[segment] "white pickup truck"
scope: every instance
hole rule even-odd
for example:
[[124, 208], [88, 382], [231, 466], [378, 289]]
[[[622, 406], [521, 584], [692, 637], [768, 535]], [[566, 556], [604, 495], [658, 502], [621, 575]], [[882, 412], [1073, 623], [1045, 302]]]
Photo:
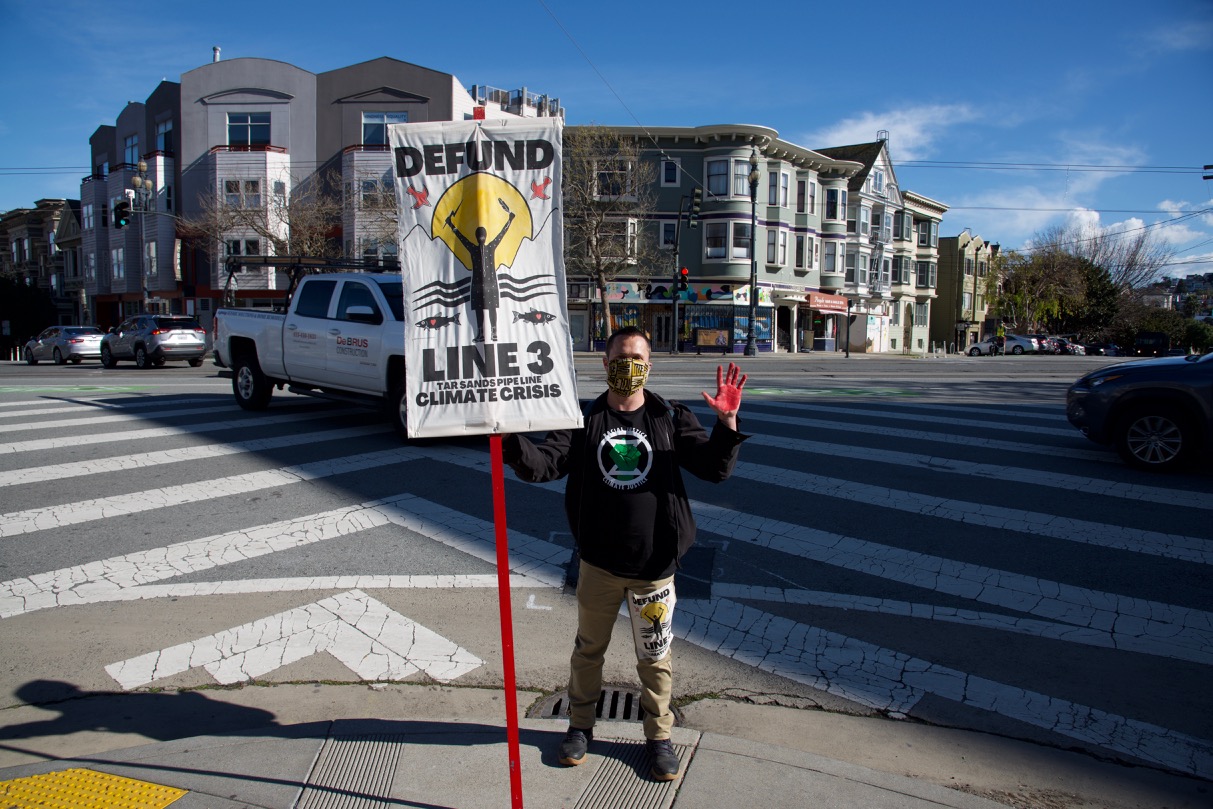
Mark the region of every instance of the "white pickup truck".
[[400, 274], [370, 273], [328, 273], [304, 276], [289, 299], [285, 314], [238, 308], [220, 308], [215, 312], [213, 349], [216, 364], [231, 369], [235, 400], [245, 410], [265, 410], [275, 387], [297, 393], [385, 408], [401, 438], [407, 438], [406, 424], [403, 291]]

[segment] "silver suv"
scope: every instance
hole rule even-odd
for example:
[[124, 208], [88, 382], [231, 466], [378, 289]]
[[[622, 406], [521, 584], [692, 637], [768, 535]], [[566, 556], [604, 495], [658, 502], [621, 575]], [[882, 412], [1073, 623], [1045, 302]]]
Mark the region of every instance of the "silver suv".
[[162, 315], [137, 315], [127, 319], [104, 336], [101, 343], [101, 362], [104, 368], [114, 368], [119, 360], [131, 358], [140, 369], [163, 365], [166, 360], [188, 361], [192, 367], [200, 367], [207, 349], [205, 331], [195, 318], [184, 316]]

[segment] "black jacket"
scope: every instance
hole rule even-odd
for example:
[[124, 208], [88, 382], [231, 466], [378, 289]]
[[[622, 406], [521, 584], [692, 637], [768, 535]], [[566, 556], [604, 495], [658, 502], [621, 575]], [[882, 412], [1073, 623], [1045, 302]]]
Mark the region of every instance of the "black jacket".
[[[503, 443], [503, 460], [512, 467], [520, 479], [531, 482], [547, 482], [568, 476], [565, 492], [565, 508], [570, 528], [577, 542], [582, 559], [610, 572], [618, 566], [617, 550], [611, 543], [609, 519], [595, 508], [592, 495], [595, 488], [585, 486], [586, 476], [599, 474], [594, 453], [605, 428], [606, 396], [605, 392], [590, 405], [585, 415], [585, 426], [578, 430], [554, 430], [538, 445], [517, 435], [507, 436]], [[655, 462], [666, 467], [653, 472], [665, 481], [665, 513], [673, 520], [677, 546], [675, 561], [679, 561], [694, 542], [696, 527], [679, 467], [708, 482], [725, 481], [733, 471], [742, 441], [747, 437], [716, 422], [710, 436], [687, 407], [645, 390], [645, 421], [655, 454]]]

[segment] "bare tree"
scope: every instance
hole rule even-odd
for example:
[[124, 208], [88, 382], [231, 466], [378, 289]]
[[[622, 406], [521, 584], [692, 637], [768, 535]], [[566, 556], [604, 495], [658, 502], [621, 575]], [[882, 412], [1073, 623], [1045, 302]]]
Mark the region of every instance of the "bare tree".
[[565, 252], [566, 264], [571, 271], [587, 275], [595, 285], [604, 315], [600, 337], [604, 340], [612, 327], [607, 285], [623, 273], [634, 275], [641, 282], [655, 270], [659, 252], [655, 238], [645, 230], [655, 201], [656, 162], [644, 157], [640, 141], [610, 128], [597, 125], [565, 128], [563, 139], [563, 189]]
[[1114, 230], [1094, 225], [1055, 226], [1042, 231], [1033, 237], [1034, 250], [1059, 251], [1081, 257], [1106, 270], [1113, 283], [1123, 293], [1130, 293], [1140, 289], [1155, 281], [1174, 258], [1175, 250], [1160, 238], [1158, 228], [1143, 227], [1129, 230]]

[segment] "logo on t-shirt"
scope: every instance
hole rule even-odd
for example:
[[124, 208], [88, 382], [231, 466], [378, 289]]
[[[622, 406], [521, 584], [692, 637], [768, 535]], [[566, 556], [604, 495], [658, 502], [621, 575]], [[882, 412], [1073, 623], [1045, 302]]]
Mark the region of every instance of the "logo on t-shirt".
[[653, 452], [652, 447], [644, 433], [632, 427], [618, 427], [605, 432], [598, 446], [598, 463], [605, 483], [613, 488], [624, 490], [636, 488], [644, 484], [651, 470], [653, 461]]

